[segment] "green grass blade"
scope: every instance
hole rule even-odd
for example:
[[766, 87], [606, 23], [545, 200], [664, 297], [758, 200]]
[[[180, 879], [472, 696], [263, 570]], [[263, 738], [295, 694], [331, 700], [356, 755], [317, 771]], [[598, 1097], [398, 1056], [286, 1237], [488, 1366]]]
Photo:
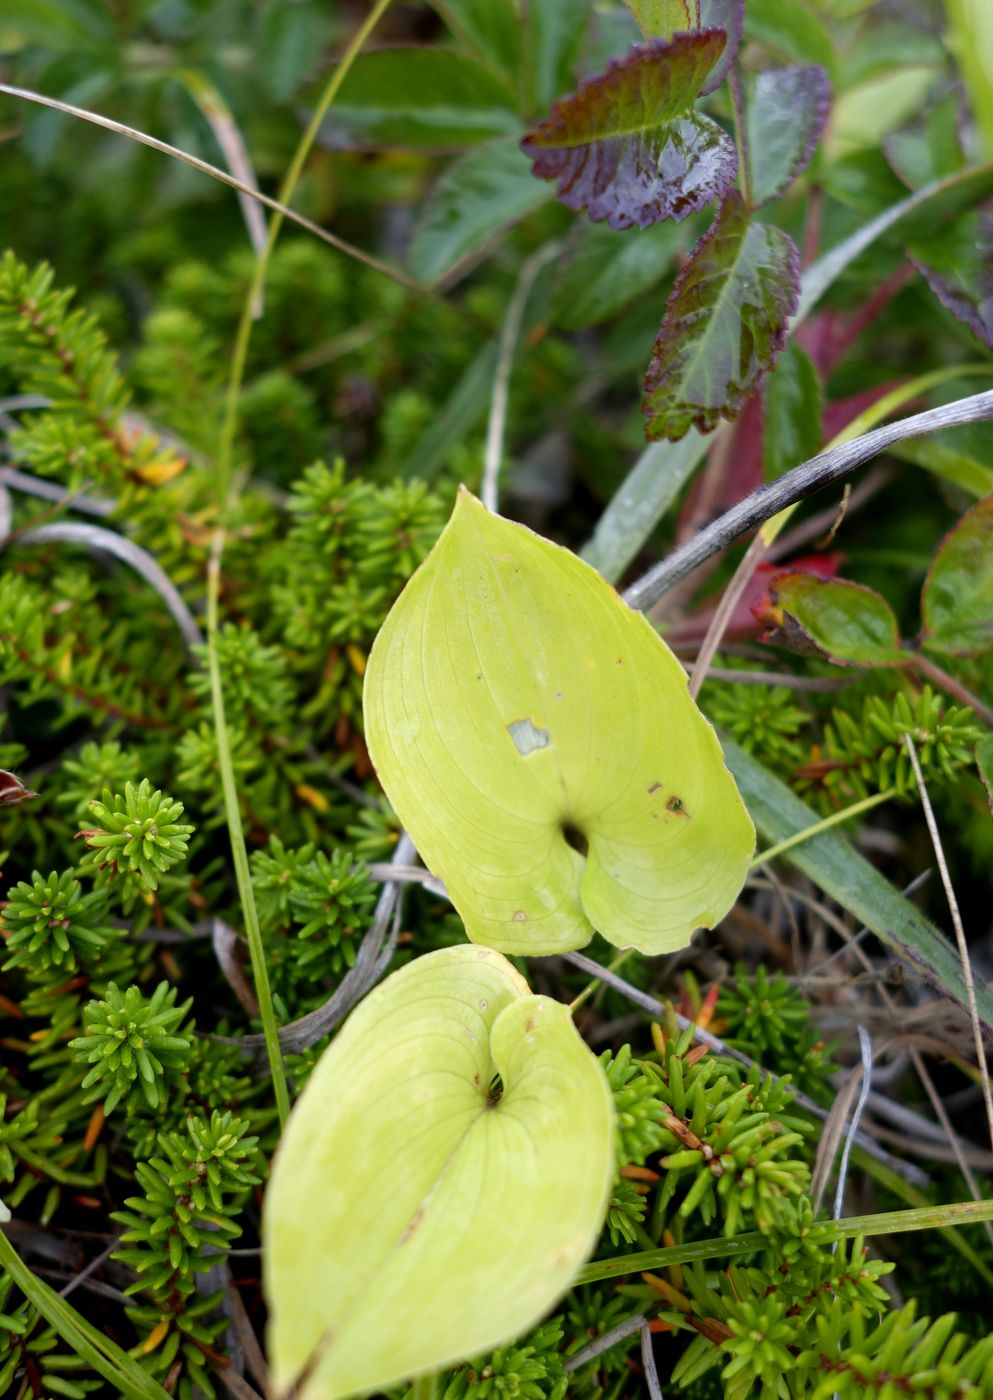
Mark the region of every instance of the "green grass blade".
[[582, 551], [582, 557], [609, 581], [616, 581], [672, 504], [714, 441], [691, 429], [679, 442], [654, 442], [647, 446], [603, 512], [591, 539]]
[[[845, 1218], [841, 1220], [820, 1222], [811, 1229], [811, 1236], [822, 1241], [840, 1240], [861, 1236], [873, 1236], [978, 1223], [993, 1219], [993, 1200], [987, 1201], [955, 1203]], [[758, 1230], [741, 1235], [700, 1241], [627, 1254], [618, 1258], [591, 1263], [578, 1274], [575, 1286], [699, 1260], [731, 1257], [771, 1247], [775, 1241]]]
[[[823, 891], [871, 930], [900, 957], [922, 973], [932, 985], [964, 1008], [967, 1004], [967, 994], [957, 953], [941, 931], [929, 920], [846, 841], [829, 831], [791, 849], [787, 857]], [[818, 821], [817, 814], [760, 763], [731, 740], [723, 738], [725, 756], [758, 831], [769, 841], [778, 843]], [[976, 989], [980, 1018], [993, 1029], [993, 992], [979, 984]]]
[[0, 1229], [0, 1263], [21, 1291], [59, 1335], [79, 1356], [129, 1400], [171, 1400], [168, 1392], [143, 1370], [133, 1358], [97, 1330], [46, 1283], [35, 1275], [23, 1261], [4, 1232]]

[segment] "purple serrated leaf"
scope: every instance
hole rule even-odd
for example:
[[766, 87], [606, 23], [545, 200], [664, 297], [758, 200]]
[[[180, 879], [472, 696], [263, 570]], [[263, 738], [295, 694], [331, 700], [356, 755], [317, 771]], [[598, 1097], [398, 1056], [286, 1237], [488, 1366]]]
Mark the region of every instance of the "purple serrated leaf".
[[758, 207], [781, 195], [806, 167], [816, 147], [830, 111], [831, 88], [826, 71], [819, 64], [766, 70], [757, 76], [748, 105], [746, 128], [751, 175], [753, 207]]
[[591, 221], [607, 220], [613, 228], [644, 227], [668, 218], [680, 219], [719, 197], [732, 181], [737, 169], [737, 153], [731, 138], [713, 121], [690, 107], [725, 42], [725, 35], [717, 31], [702, 31], [635, 46], [626, 56], [611, 63], [605, 72], [583, 83], [577, 92], [557, 103], [547, 119], [521, 142], [538, 178], [558, 180], [558, 199], [573, 210], [586, 209]]
[[729, 189], [712, 226], [698, 242], [676, 280], [665, 311], [644, 382], [643, 408], [648, 438], [678, 440], [693, 426], [703, 433], [714, 429], [721, 417], [732, 419], [761, 382], [786, 342], [788, 323], [795, 310], [799, 294], [799, 256], [790, 236], [775, 227], [751, 222], [738, 189]]
[[695, 112], [666, 124], [654, 139], [611, 138], [564, 152], [546, 152], [534, 159], [534, 173], [543, 178], [558, 178], [558, 201], [575, 211], [585, 209], [593, 222], [607, 220], [614, 229], [643, 228], [669, 218], [680, 220], [717, 199], [735, 177], [738, 157], [733, 142], [715, 122]]

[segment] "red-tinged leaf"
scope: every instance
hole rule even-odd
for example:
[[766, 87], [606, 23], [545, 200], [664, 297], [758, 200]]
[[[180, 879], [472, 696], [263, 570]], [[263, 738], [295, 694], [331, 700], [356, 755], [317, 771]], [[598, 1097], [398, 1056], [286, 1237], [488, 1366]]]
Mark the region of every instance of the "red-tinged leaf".
[[735, 424], [733, 442], [730, 449], [718, 451], [714, 443], [706, 469], [695, 476], [686, 492], [676, 525], [677, 543], [686, 540], [705, 524], [725, 512], [763, 484], [762, 465], [762, 448], [763, 426], [761, 395], [755, 393], [745, 404]]
[[643, 405], [648, 439], [679, 439], [693, 426], [704, 432], [713, 430], [721, 417], [732, 419], [761, 382], [785, 343], [788, 323], [796, 307], [799, 293], [799, 258], [790, 236], [773, 226], [750, 222], [739, 191], [730, 189], [712, 226], [698, 243], [676, 281], [668, 302], [645, 379]]
[[928, 238], [915, 240], [908, 248], [911, 260], [926, 279], [940, 302], [986, 346], [993, 350], [993, 216], [987, 211], [972, 211], [943, 226]]
[[806, 654], [816, 654], [840, 666], [893, 666], [903, 664], [907, 658], [901, 649], [897, 621], [887, 601], [870, 588], [845, 580], [821, 580], [808, 573], [786, 572], [775, 579], [770, 586], [768, 607], [756, 611], [768, 630], [759, 639]]
[[880, 384], [826, 404], [823, 410], [823, 440], [830, 442], [864, 412], [871, 408], [874, 404], [899, 387], [903, 381], [899, 380], [887, 380]]
[[767, 70], [759, 73], [751, 92], [747, 114], [747, 136], [750, 161], [753, 205], [757, 207], [780, 196], [795, 180], [810, 160], [826, 122], [830, 105], [830, 84], [825, 70], [816, 64]]
[[944, 539], [929, 569], [922, 592], [923, 642], [929, 649], [959, 655], [973, 655], [993, 648], [993, 496], [989, 496], [970, 509]]
[[[796, 557], [787, 564], [765, 563], [758, 565], [733, 611], [723, 634], [729, 640], [739, 640], [755, 636], [758, 629], [757, 619], [764, 616], [772, 605], [769, 590], [776, 579], [789, 572], [805, 572], [821, 579], [830, 579], [836, 574], [844, 558], [840, 552], [833, 551]], [[666, 638], [670, 645], [703, 641], [716, 610], [716, 605], [709, 605], [666, 630]]]
[[6, 770], [0, 769], [0, 807], [17, 805], [38, 795], [27, 788], [16, 775]]
[[558, 200], [573, 210], [585, 209], [593, 222], [607, 220], [613, 228], [644, 227], [671, 218], [678, 220], [712, 202], [728, 187], [738, 169], [735, 145], [719, 125], [690, 106], [725, 44], [724, 31], [709, 30], [641, 44], [554, 106], [548, 118], [526, 137], [521, 147], [532, 160], [536, 177], [558, 181]]
[[738, 50], [744, 25], [744, 0], [627, 0], [628, 6], [646, 37], [670, 38], [676, 32], [690, 32], [711, 28], [722, 29], [728, 37], [726, 46], [701, 90], [703, 94], [711, 92], [724, 80]]

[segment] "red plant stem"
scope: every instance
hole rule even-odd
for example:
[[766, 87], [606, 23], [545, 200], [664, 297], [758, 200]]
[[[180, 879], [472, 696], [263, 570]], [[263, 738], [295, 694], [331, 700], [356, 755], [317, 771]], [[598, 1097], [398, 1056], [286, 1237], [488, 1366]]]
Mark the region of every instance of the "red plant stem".
[[915, 652], [908, 657], [908, 664], [961, 704], [969, 707], [986, 726], [993, 729], [993, 710], [982, 701], [963, 684], [934, 663], [920, 652]]
[[888, 304], [914, 275], [915, 271], [911, 265], [905, 262], [887, 279], [878, 288], [868, 300], [859, 312], [852, 317], [838, 341], [832, 348], [831, 364], [827, 368], [832, 370], [866, 328], [872, 324]]

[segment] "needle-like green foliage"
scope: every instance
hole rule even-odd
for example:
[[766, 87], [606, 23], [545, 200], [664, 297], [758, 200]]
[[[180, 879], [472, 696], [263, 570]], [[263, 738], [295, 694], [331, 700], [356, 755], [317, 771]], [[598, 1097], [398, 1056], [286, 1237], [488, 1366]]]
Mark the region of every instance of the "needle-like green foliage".
[[83, 1011], [83, 1034], [69, 1043], [79, 1062], [89, 1067], [81, 1085], [91, 1100], [103, 1100], [104, 1110], [109, 1115], [128, 1094], [133, 1085], [140, 1088], [150, 1108], [158, 1108], [166, 1085], [187, 1066], [191, 1049], [192, 1025], [183, 1023], [193, 1001], [176, 1006], [177, 990], [163, 980], [148, 999], [136, 985], [121, 991], [114, 983], [108, 984], [105, 999], [88, 1003]]

